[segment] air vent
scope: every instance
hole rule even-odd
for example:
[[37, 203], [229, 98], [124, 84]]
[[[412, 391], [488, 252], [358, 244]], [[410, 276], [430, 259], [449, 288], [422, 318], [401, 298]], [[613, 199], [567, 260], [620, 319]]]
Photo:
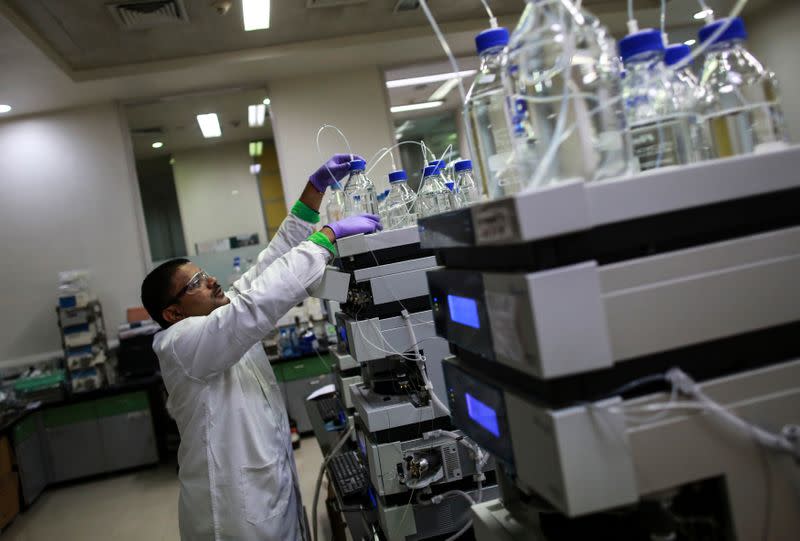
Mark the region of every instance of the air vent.
[[366, 3], [367, 0], [306, 0], [306, 8], [330, 8], [350, 5]]
[[149, 127], [145, 128], [139, 128], [131, 130], [131, 135], [136, 136], [145, 136], [150, 137], [156, 135], [160, 135], [164, 134], [164, 129], [161, 127]]
[[184, 4], [184, 0], [151, 0], [133, 1], [129, 1], [106, 4], [112, 16], [122, 29], [129, 30], [143, 30], [166, 24], [187, 23], [189, 19]]
[[393, 9], [394, 13], [400, 12], [415, 11], [419, 9], [420, 5], [419, 0], [397, 0], [397, 1]]

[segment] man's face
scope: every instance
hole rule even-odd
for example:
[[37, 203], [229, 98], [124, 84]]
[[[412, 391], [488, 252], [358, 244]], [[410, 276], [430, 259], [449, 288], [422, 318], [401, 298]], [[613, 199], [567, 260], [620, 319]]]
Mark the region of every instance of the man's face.
[[[173, 304], [163, 310], [162, 314], [165, 320], [171, 323], [175, 323], [187, 317], [208, 315], [216, 309], [231, 302], [225, 295], [220, 285], [214, 277], [201, 280], [198, 287], [187, 291]], [[171, 297], [177, 295], [201, 270], [198, 266], [192, 263], [188, 263], [178, 268], [173, 277], [170, 293]]]

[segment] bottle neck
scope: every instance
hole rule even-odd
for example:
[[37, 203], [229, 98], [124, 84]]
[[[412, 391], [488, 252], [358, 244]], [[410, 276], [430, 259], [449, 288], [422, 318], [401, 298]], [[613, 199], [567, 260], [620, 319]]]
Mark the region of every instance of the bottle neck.
[[498, 46], [483, 51], [480, 55], [480, 66], [479, 71], [483, 73], [495, 71], [501, 67], [503, 59], [503, 51], [504, 47]]
[[625, 68], [628, 70], [640, 69], [643, 67], [650, 67], [663, 60], [663, 53], [659, 51], [646, 51], [633, 56], [624, 61]]
[[736, 38], [738, 39], [725, 40], [716, 42], [707, 48], [707, 53], [722, 53], [722, 52], [739, 50], [743, 49], [744, 44], [744, 40]]

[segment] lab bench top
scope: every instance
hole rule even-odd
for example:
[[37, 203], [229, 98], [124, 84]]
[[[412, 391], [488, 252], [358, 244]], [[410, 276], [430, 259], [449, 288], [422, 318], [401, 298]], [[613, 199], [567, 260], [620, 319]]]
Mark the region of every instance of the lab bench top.
[[78, 393], [68, 393], [63, 399], [39, 404], [34, 408], [22, 410], [5, 410], [0, 413], [0, 435], [6, 434], [10, 430], [18, 423], [34, 413], [60, 407], [119, 395], [135, 391], [150, 389], [158, 385], [161, 381], [160, 373], [150, 376], [123, 381], [104, 388]]
[[269, 360], [274, 372], [277, 380], [285, 382], [311, 378], [330, 373], [337, 362], [331, 353], [319, 354], [315, 353], [311, 355], [300, 357], [284, 359], [275, 359]]

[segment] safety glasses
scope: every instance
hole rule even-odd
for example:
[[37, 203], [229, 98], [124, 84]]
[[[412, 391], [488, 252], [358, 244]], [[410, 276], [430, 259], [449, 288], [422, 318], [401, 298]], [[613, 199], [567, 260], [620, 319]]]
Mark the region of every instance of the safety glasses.
[[206, 272], [201, 270], [192, 276], [192, 277], [182, 289], [172, 298], [165, 304], [165, 308], [178, 302], [181, 297], [187, 294], [190, 294], [206, 284], [211, 277]]

